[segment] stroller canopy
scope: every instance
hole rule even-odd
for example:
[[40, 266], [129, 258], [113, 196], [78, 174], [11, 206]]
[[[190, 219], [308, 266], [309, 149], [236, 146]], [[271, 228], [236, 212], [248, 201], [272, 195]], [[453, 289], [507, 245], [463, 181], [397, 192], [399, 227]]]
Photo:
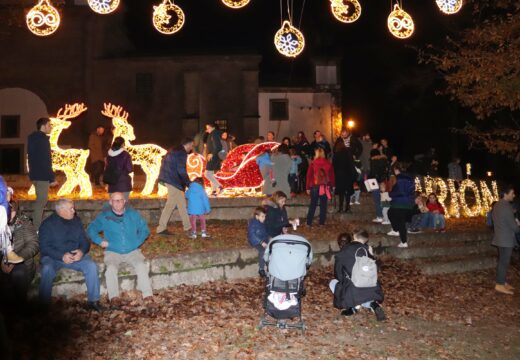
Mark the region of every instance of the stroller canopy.
[[264, 258], [268, 264], [269, 274], [283, 281], [286, 281], [300, 278], [306, 275], [306, 270], [312, 261], [312, 249], [311, 245], [306, 239], [301, 236], [289, 234], [282, 234], [271, 239], [265, 251]]

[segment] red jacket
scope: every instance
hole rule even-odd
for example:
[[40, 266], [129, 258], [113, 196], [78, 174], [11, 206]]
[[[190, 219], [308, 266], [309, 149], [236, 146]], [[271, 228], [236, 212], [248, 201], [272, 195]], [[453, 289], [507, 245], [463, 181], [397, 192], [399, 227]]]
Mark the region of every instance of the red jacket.
[[331, 163], [326, 159], [322, 158], [318, 158], [311, 162], [307, 172], [306, 189], [310, 190], [313, 186], [325, 184], [334, 187], [335, 185], [335, 180], [333, 167]]
[[429, 202], [428, 201], [427, 205], [426, 205], [430, 213], [431, 212], [437, 211], [441, 214], [445, 214], [445, 210], [441, 204], [437, 202], [437, 203], [434, 204]]

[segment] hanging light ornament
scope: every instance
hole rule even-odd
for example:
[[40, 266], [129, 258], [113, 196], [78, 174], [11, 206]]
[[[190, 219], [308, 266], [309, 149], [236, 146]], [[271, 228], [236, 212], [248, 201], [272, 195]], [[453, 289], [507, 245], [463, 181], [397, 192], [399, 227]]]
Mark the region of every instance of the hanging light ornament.
[[49, 0], [40, 0], [39, 3], [29, 10], [26, 16], [26, 23], [29, 30], [34, 34], [38, 36], [46, 36], [50, 35], [55, 32], [58, 28], [60, 24], [60, 16], [58, 10], [52, 6]]
[[250, 2], [250, 0], [222, 0], [222, 3], [227, 6], [231, 8], [236, 9], [242, 8], [249, 4]]
[[410, 37], [414, 31], [414, 23], [410, 15], [400, 8], [399, 4], [395, 4], [392, 12], [389, 14], [387, 22], [389, 30], [391, 34], [398, 38], [403, 39]]
[[282, 25], [280, 29], [276, 33], [274, 39], [274, 43], [278, 51], [283, 55], [290, 57], [296, 57], [303, 51], [305, 44], [304, 36], [298, 29], [293, 26], [289, 20], [285, 20]]
[[88, 0], [88, 4], [91, 9], [95, 12], [99, 14], [103, 14], [103, 15], [112, 13], [113, 12], [118, 8], [120, 1], [121, 0]]
[[183, 10], [178, 6], [173, 3], [173, 0], [164, 0], [159, 6], [154, 6], [153, 19], [153, 24], [156, 29], [160, 32], [167, 35], [173, 34], [177, 32], [181, 29], [184, 24], [185, 20], [185, 16]]
[[436, 3], [439, 8], [443, 13], [451, 15], [456, 13], [462, 8], [463, 4], [463, 0], [436, 0]]
[[335, 18], [340, 21], [346, 23], [352, 23], [359, 19], [361, 12], [361, 6], [358, 0], [330, 0], [331, 4], [331, 10]]

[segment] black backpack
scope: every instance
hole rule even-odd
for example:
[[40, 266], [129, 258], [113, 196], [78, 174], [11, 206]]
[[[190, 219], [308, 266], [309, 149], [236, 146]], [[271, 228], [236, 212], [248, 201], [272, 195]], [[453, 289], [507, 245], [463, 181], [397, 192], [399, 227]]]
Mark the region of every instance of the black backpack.
[[107, 184], [112, 185], [116, 184], [119, 178], [119, 175], [117, 167], [117, 163], [114, 161], [107, 161], [107, 164], [104, 171], [103, 176], [103, 182]]

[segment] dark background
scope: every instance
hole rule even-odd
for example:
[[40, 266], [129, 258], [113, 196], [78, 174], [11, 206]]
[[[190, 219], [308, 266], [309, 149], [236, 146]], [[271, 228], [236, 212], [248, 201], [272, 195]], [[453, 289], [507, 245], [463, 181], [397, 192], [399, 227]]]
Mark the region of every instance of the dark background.
[[[313, 85], [313, 58], [340, 58], [344, 117], [356, 119], [359, 133], [369, 131], [375, 141], [385, 136], [401, 158], [410, 159], [416, 154], [423, 153], [432, 146], [436, 148], [441, 160], [441, 175], [447, 172], [446, 166], [453, 156], [460, 156], [463, 163], [471, 161], [476, 176], [491, 170], [500, 178], [510, 181], [514, 178], [511, 161], [476, 150], [470, 151], [464, 138], [452, 133], [451, 128], [475, 121], [473, 114], [445, 96], [436, 94], [443, 86], [443, 80], [431, 65], [418, 64], [417, 49], [428, 45], [443, 46], [446, 36], [455, 37], [464, 28], [472, 25], [472, 13], [468, 4], [457, 14], [449, 16], [442, 14], [433, 0], [404, 1], [404, 9], [414, 18], [415, 32], [411, 38], [403, 40], [392, 37], [387, 28], [386, 21], [391, 9], [390, 1], [359, 0], [363, 9], [359, 20], [351, 24], [345, 24], [336, 20], [331, 13], [328, 0], [306, 0], [301, 18], [303, 0], [294, 0], [293, 22], [304, 34], [306, 41], [304, 53], [294, 60], [286, 58], [278, 53], [273, 44], [273, 36], [280, 26], [280, 0], [252, 0], [245, 8], [234, 10], [223, 5], [220, 0], [178, 0], [174, 1], [185, 11], [186, 23], [179, 33], [169, 36], [161, 35], [151, 26], [152, 7], [159, 1], [126, 0], [126, 26], [130, 38], [140, 53], [167, 54], [193, 54], [207, 53], [232, 54], [255, 53], [264, 56], [260, 66], [260, 86], [286, 86]], [[283, 13], [286, 18], [286, 0], [283, 0]]]

